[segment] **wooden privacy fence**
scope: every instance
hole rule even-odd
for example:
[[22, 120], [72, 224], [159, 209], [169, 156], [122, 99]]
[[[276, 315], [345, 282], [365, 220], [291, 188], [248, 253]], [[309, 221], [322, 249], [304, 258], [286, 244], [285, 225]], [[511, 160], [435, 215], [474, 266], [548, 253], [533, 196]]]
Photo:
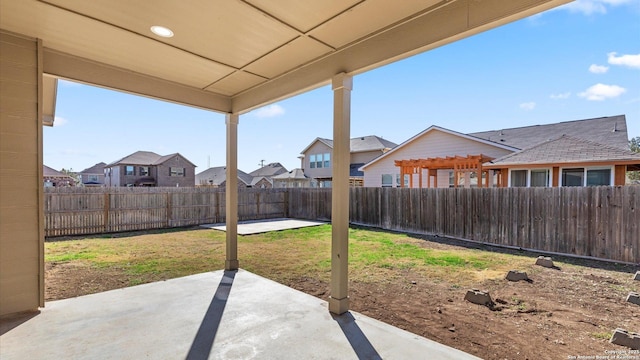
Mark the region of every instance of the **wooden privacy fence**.
[[[501, 245], [635, 263], [640, 263], [640, 187], [636, 186], [620, 187], [511, 188], [431, 189], [387, 188], [352, 188], [350, 194], [350, 219], [352, 223], [405, 232], [450, 236]], [[289, 197], [289, 213], [290, 217], [313, 219], [330, 219], [331, 207], [331, 189], [291, 189]]]
[[[449, 236], [502, 245], [634, 263], [640, 263], [640, 187], [636, 186], [614, 187], [424, 189], [398, 188], [350, 188], [350, 222], [398, 231]], [[225, 189], [204, 188], [55, 188], [45, 190], [45, 236], [54, 236], [152, 229], [225, 222]], [[239, 220], [249, 220], [287, 217], [327, 221], [331, 219], [331, 189], [242, 189], [239, 193]]]
[[[88, 234], [166, 228], [213, 223], [223, 223], [225, 219], [225, 189], [212, 188], [113, 188], [47, 188], [45, 192], [45, 236], [50, 237], [55, 236]], [[287, 192], [282, 189], [243, 189], [238, 194], [239, 220], [250, 220], [270, 218], [285, 217]]]

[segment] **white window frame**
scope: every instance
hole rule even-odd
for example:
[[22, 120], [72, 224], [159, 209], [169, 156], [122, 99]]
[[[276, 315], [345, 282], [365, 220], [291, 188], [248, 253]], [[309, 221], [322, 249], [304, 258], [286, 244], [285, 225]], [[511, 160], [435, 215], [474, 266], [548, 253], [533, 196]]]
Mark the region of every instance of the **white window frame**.
[[559, 181], [558, 186], [563, 188], [562, 179], [563, 171], [566, 169], [570, 169], [583, 168], [583, 181], [582, 186], [585, 187], [587, 186], [587, 175], [588, 171], [595, 170], [609, 170], [610, 172], [609, 185], [600, 185], [603, 186], [614, 186], [615, 174], [615, 166], [574, 166], [564, 167], [559, 169]]
[[547, 183], [545, 187], [552, 187], [552, 175], [553, 173], [551, 168], [510, 168], [508, 178], [508, 187], [512, 187], [512, 171], [526, 171], [526, 186], [527, 188], [531, 187], [531, 171], [539, 171], [546, 170], [548, 174], [547, 179]]
[[[381, 187], [394, 187], [394, 178], [393, 174], [382, 174], [381, 177]], [[385, 176], [387, 176], [391, 178], [391, 182], [386, 184], [385, 184], [384, 180]]]
[[170, 167], [170, 171], [169, 173], [170, 177], [182, 177], [186, 176], [186, 169], [183, 167]]

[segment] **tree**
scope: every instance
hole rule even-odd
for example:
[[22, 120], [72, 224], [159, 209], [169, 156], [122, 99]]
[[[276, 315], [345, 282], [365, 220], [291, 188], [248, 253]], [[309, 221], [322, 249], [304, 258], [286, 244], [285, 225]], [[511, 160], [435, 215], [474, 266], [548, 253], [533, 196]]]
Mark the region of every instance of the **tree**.
[[629, 140], [629, 146], [632, 152], [640, 153], [640, 136], [636, 136], [636, 137]]
[[[640, 136], [637, 136], [629, 140], [629, 146], [631, 150], [632, 151], [636, 153], [640, 153]], [[629, 180], [636, 181], [640, 181], [640, 171], [631, 171], [626, 173]]]

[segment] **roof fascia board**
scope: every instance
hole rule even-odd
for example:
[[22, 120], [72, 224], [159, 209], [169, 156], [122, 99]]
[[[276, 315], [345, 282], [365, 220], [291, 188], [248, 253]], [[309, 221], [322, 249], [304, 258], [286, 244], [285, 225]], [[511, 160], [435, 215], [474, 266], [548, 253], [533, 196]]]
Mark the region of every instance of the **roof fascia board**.
[[[344, 72], [350, 75], [355, 75], [450, 43], [496, 27], [552, 8], [574, 0], [511, 0], [507, 3], [503, 0], [486, 0], [482, 2], [482, 9], [492, 8], [491, 20], [470, 24], [471, 9], [478, 9], [471, 6], [475, 0], [463, 0], [452, 2], [444, 0], [428, 11], [416, 17], [386, 29], [365, 39], [350, 44], [313, 62], [236, 95], [232, 99], [232, 113], [244, 113], [280, 100], [329, 84], [332, 77], [336, 74]], [[449, 29], [434, 33], [433, 29]]]
[[138, 95], [212, 111], [227, 113], [231, 111], [231, 98], [197, 88], [187, 86], [100, 63], [53, 50], [44, 48], [44, 72], [50, 75], [87, 84]]
[[605, 161], [600, 160], [596, 161], [585, 161], [553, 163], [534, 163], [502, 164], [493, 164], [489, 162], [483, 164], [483, 169], [501, 169], [505, 168], [516, 169], [545, 168], [558, 167], [566, 168], [571, 167], [584, 167], [603, 166], [626, 165], [635, 165], [640, 164], [640, 160], [615, 160]]

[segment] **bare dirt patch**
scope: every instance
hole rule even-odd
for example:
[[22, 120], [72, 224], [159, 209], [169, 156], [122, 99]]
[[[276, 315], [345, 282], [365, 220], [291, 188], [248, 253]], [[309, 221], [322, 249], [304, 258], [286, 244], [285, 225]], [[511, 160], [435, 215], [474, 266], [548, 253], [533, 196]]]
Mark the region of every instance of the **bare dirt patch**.
[[[375, 276], [371, 277], [355, 276], [350, 285], [351, 309], [406, 330], [486, 359], [565, 359], [569, 356], [604, 356], [606, 350], [627, 350], [608, 342], [612, 331], [619, 327], [634, 331], [640, 330], [640, 307], [625, 301], [628, 291], [638, 291], [640, 282], [632, 279], [637, 268], [587, 260], [579, 260], [555, 257], [559, 270], [534, 266], [524, 269], [532, 281], [510, 282], [494, 276], [477, 276], [458, 281], [434, 279], [412, 269], [390, 269], [384, 277]], [[124, 287], [132, 284], [161, 280], [163, 275], [133, 276], [122, 270], [97, 268], [82, 262], [46, 263], [46, 299], [51, 300], [71, 297]], [[325, 274], [316, 276], [305, 274], [297, 277], [286, 277], [282, 282], [289, 286], [326, 300], [331, 293]], [[493, 309], [464, 301], [465, 293], [472, 287], [489, 292], [495, 304]], [[475, 246], [443, 238], [433, 238], [422, 243], [423, 247], [449, 250], [464, 249]], [[531, 264], [535, 263], [537, 254], [493, 248], [487, 250], [531, 256]]]

